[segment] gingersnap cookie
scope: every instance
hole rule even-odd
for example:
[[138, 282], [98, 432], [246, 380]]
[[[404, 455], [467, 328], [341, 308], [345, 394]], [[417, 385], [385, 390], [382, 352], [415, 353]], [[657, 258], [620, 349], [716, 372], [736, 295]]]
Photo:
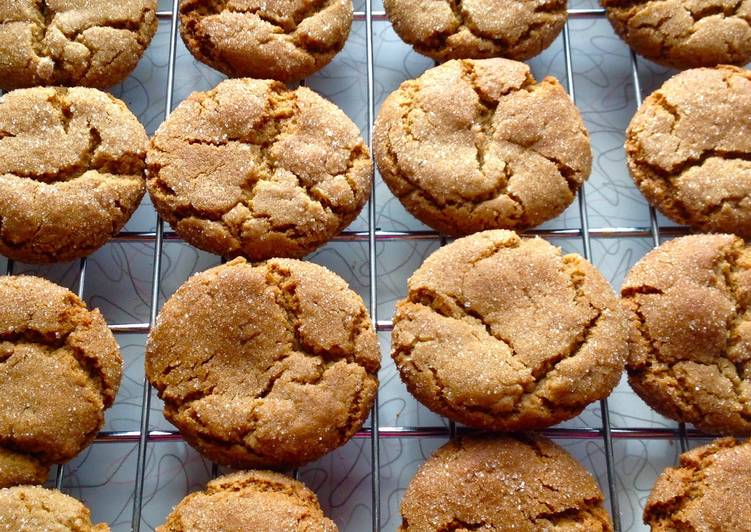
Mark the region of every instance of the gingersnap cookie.
[[420, 468], [408, 486], [401, 504], [402, 523], [399, 531], [488, 530], [565, 530], [612, 531], [611, 519], [603, 506], [603, 495], [589, 473], [566, 451], [548, 439], [534, 434], [494, 435], [486, 434], [473, 437], [464, 437], [451, 441], [436, 451]]
[[689, 70], [676, 75], [646, 99], [633, 118], [627, 131], [626, 150], [630, 172], [637, 185], [650, 203], [675, 222], [689, 225], [701, 231], [734, 233], [751, 238], [751, 71], [729, 66]]
[[644, 509], [644, 522], [654, 531], [675, 532], [689, 530], [736, 532], [748, 531], [751, 520], [751, 441], [741, 442], [731, 438], [723, 438], [680, 455], [680, 466], [666, 469], [658, 478]]
[[18, 532], [67, 532], [71, 531], [82, 532], [107, 532], [111, 529], [105, 524], [92, 524], [90, 510], [79, 501], [57, 490], [51, 490], [36, 486], [19, 486], [0, 489], [0, 525], [6, 530], [12, 530]]
[[241, 532], [249, 530], [262, 530], [268, 532], [335, 532], [339, 530], [332, 520], [325, 517], [315, 494], [302, 483], [278, 473], [267, 471], [245, 471], [223, 476], [209, 482], [205, 491], [189, 494], [173, 509], [165, 524], [156, 528], [157, 532]]
[[677, 421], [692, 423], [703, 432], [725, 434], [751, 434], [751, 311], [751, 252], [737, 236], [724, 234], [687, 236], [667, 242], [649, 253], [632, 267], [621, 289], [622, 299], [632, 324], [627, 370], [632, 388], [649, 405], [658, 412]]
[[164, 401], [164, 416], [179, 428], [186, 441], [215, 462], [238, 468], [265, 467], [291, 467], [312, 461], [348, 441], [358, 431], [369, 412], [378, 386], [379, 353], [374, 329], [361, 298], [338, 276], [318, 265], [290, 259], [274, 259], [255, 266], [240, 258], [193, 276], [166, 302], [146, 346], [146, 375]]
[[681, 69], [728, 64], [743, 65], [751, 60], [751, 4], [746, 0], [704, 0], [700, 2], [689, 0], [600, 0], [601, 5], [605, 8], [608, 19], [618, 35], [638, 54], [663, 65]]
[[578, 415], [589, 403], [608, 396], [621, 377], [627, 353], [627, 321], [608, 282], [589, 262], [576, 254], [562, 255], [560, 249], [539, 238], [523, 239], [511, 231], [496, 230], [483, 232], [459, 239], [431, 254], [409, 280], [407, 298], [398, 303], [393, 321], [392, 356], [409, 391], [422, 403], [435, 412], [470, 426], [496, 430], [526, 430], [546, 427]]
[[193, 94], [179, 105], [152, 138], [147, 158], [149, 176], [147, 184], [154, 206], [184, 240], [201, 249], [227, 257], [242, 255], [255, 261], [275, 256], [300, 257], [312, 252], [351, 223], [358, 215], [370, 194], [372, 167], [367, 149], [357, 128], [339, 108], [305, 87], [289, 90], [280, 82], [243, 79], [224, 81], [211, 91]]
[[6, 486], [23, 482], [44, 480], [49, 465], [69, 461], [91, 442], [103, 425], [103, 411], [112, 405], [120, 383], [122, 363], [117, 344], [99, 310], [88, 310], [83, 302], [73, 293], [44, 279], [28, 276], [0, 276], [0, 372], [0, 440], [2, 473], [0, 485]]
[[123, 103], [110, 95], [95, 89], [76, 87], [18, 89], [0, 98], [0, 253], [11, 259], [34, 263], [64, 261], [88, 255], [103, 245], [122, 228], [137, 207], [145, 191], [143, 171], [148, 139], [143, 127]]
[[526, 64], [503, 59], [451, 61], [427, 71], [415, 80], [406, 81], [386, 99], [374, 126], [374, 147], [376, 160], [383, 179], [407, 210], [424, 223], [445, 234], [462, 235], [487, 229], [532, 227], [558, 215], [570, 204], [591, 170], [591, 152], [588, 135], [578, 111], [558, 81], [550, 77], [537, 84]]
[[445, 61], [450, 59], [504, 57], [521, 61], [528, 59], [540, 53], [552, 43], [561, 31], [567, 19], [567, 2], [563, 0], [545, 0], [532, 2], [528, 0], [466, 0], [460, 3], [453, 0], [384, 0], [385, 11], [396, 33], [407, 43], [412, 45], [416, 51], [437, 61]]
[[288, 82], [301, 80], [326, 66], [342, 48], [349, 34], [353, 15], [352, 0], [302, 0], [261, 2], [246, 0], [183, 0], [180, 4], [180, 32], [186, 46], [196, 59], [232, 77], [248, 77]]
[[156, 0], [121, 0], [114, 2], [107, 0], [13, 0], [0, 4], [0, 89], [5, 90], [42, 85], [62, 85], [107, 88], [125, 79], [135, 68], [157, 29]]

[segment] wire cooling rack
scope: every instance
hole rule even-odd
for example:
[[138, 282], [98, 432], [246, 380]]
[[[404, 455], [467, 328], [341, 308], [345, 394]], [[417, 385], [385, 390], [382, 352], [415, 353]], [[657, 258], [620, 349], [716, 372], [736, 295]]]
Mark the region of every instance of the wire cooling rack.
[[[616, 531], [622, 530], [621, 513], [619, 509], [619, 488], [614, 467], [614, 440], [669, 440], [677, 443], [682, 452], [688, 448], [690, 439], [707, 437], [680, 424], [675, 428], [661, 426], [612, 427], [607, 399], [600, 403], [599, 422], [579, 427], [558, 427], [543, 431], [547, 436], [559, 440], [588, 440], [601, 442], [604, 450], [605, 468], [603, 481]], [[592, 258], [592, 239], [649, 239], [653, 246], [658, 245], [661, 238], [687, 234], [683, 227], [661, 227], [653, 208], [649, 209], [648, 225], [590, 227], [586, 184], [578, 193], [578, 223], [571, 227], [531, 230], [527, 234], [558, 240], [577, 241], [584, 257]], [[142, 528], [147, 452], [151, 446], [164, 442], [181, 442], [178, 431], [150, 429], [152, 390], [144, 379], [140, 407], [140, 430], [110, 430], [101, 432], [94, 441], [95, 446], [110, 443], [128, 443], [136, 446], [135, 474], [132, 489], [132, 529], [137, 532]], [[383, 230], [377, 226], [376, 209], [376, 196], [379, 192], [374, 184], [367, 210], [367, 230], [348, 230], [335, 238], [335, 242], [358, 243], [367, 247], [367, 273], [370, 311], [378, 332], [389, 333], [393, 327], [391, 321], [379, 315], [378, 265], [376, 259], [377, 243], [399, 241], [428, 241], [446, 243], [442, 236], [430, 230]], [[381, 460], [381, 442], [395, 438], [416, 439], [429, 438], [446, 438], [464, 430], [451, 423], [426, 425], [386, 426], [379, 423], [379, 406], [377, 398], [369, 423], [354, 438], [368, 440], [370, 449], [370, 521], [374, 531], [382, 530]], [[152, 246], [153, 260], [147, 321], [114, 324], [110, 326], [113, 332], [122, 335], [146, 335], [153, 325], [159, 310], [165, 242], [179, 240], [175, 233], [166, 229], [162, 221], [157, 218], [154, 231], [122, 231], [113, 241], [122, 243], [135, 242]], [[370, 142], [375, 111], [374, 38], [374, 22], [387, 21], [384, 12], [374, 10], [371, 0], [366, 0], [362, 11], [355, 11], [354, 24], [364, 25], [365, 39], [364, 45], [366, 78], [365, 103], [367, 130], [363, 132]], [[175, 104], [176, 53], [179, 45], [178, 30], [178, 0], [172, 0], [171, 9], [158, 11], [160, 23], [169, 27], [164, 114], [165, 119]], [[567, 22], [562, 34], [563, 66], [565, 81], [572, 99], [576, 102], [571, 33]], [[637, 57], [631, 51], [630, 62], [632, 90], [637, 104], [643, 99]], [[597, 8], [569, 9], [569, 21], [604, 18], [604, 10]], [[77, 292], [83, 299], [87, 276], [87, 259], [80, 259], [77, 275]], [[66, 466], [58, 466], [53, 476], [56, 488], [64, 488]], [[7, 274], [14, 274], [14, 263], [7, 261]], [[212, 466], [211, 475], [217, 475], [217, 466]]]

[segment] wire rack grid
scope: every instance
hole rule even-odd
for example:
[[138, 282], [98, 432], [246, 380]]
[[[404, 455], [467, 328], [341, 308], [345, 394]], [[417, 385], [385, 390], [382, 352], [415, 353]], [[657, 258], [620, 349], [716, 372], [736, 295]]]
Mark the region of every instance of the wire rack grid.
[[[618, 439], [675, 440], [683, 452], [688, 448], [689, 439], [699, 439], [706, 436], [681, 424], [676, 428], [647, 427], [615, 428], [611, 426], [608, 403], [606, 399], [601, 402], [600, 423], [596, 426], [573, 428], [552, 428], [542, 432], [551, 438], [573, 440], [600, 440], [604, 446], [609, 499], [615, 530], [620, 532], [621, 524], [614, 467], [613, 441]], [[658, 246], [661, 238], [687, 234], [687, 229], [680, 227], [660, 227], [654, 208], [649, 209], [649, 226], [590, 227], [585, 185], [579, 191], [579, 227], [530, 230], [527, 234], [558, 239], [576, 239], [580, 241], [585, 258], [591, 258], [591, 239], [596, 238], [649, 238], [654, 246]], [[150, 444], [182, 440], [176, 430], [150, 430], [149, 417], [152, 393], [149, 383], [144, 379], [140, 413], [140, 429], [136, 431], [102, 431], [93, 444], [120, 443], [137, 444], [137, 459], [132, 508], [132, 529], [137, 532], [141, 529], [141, 517], [144, 501], [144, 483], [147, 449]], [[378, 304], [376, 246], [378, 242], [405, 240], [432, 240], [445, 244], [445, 238], [430, 230], [386, 231], [377, 227], [375, 206], [376, 188], [374, 183], [367, 213], [367, 231], [345, 231], [333, 240], [341, 242], [359, 242], [367, 244], [370, 311], [378, 332], [392, 331], [392, 321], [378, 317]], [[453, 424], [430, 426], [382, 426], [379, 422], [377, 397], [369, 426], [358, 432], [354, 438], [369, 439], [372, 458], [370, 480], [373, 531], [381, 530], [381, 514], [380, 443], [382, 439], [448, 437], [466, 430]], [[123, 242], [142, 242], [153, 244], [153, 261], [148, 322], [123, 323], [109, 326], [115, 334], [147, 334], [154, 325], [159, 309], [164, 241], [179, 240], [175, 233], [165, 229], [163, 222], [157, 217], [155, 231], [123, 231], [113, 240]], [[373, 11], [372, 0], [365, 0], [365, 10], [354, 13], [355, 24], [365, 24], [367, 138], [372, 149], [372, 129], [375, 116], [373, 22], [387, 20], [384, 11]], [[165, 119], [173, 107], [174, 100], [179, 0], [172, 0], [171, 10], [158, 11], [158, 17], [169, 24]], [[563, 30], [562, 39], [566, 82], [571, 98], [576, 102], [573, 68], [573, 56], [568, 22]], [[602, 18], [605, 14], [602, 8], [568, 9], [569, 20]], [[637, 104], [643, 100], [636, 55], [631, 51], [630, 63], [634, 94]], [[88, 260], [83, 257], [78, 265], [77, 292], [83, 298]], [[61, 464], [55, 472], [55, 486], [59, 489], [63, 486], [64, 468]], [[7, 274], [14, 274], [14, 263], [8, 260]], [[211, 475], [216, 476], [218, 468], [214, 465]]]

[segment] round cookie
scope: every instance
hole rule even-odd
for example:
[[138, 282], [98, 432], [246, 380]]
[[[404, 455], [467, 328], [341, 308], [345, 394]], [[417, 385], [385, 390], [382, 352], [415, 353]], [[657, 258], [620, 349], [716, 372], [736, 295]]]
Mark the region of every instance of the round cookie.
[[751, 71], [729, 66], [688, 70], [676, 75], [646, 99], [633, 118], [627, 131], [626, 152], [632, 177], [649, 202], [672, 220], [708, 232], [730, 232], [751, 238], [751, 108]]
[[157, 210], [184, 240], [201, 249], [227, 257], [242, 255], [255, 261], [275, 256], [300, 257], [310, 253], [350, 224], [362, 209], [370, 194], [372, 167], [368, 152], [357, 128], [339, 108], [307, 88], [289, 90], [280, 82], [242, 79], [224, 81], [211, 91], [193, 94], [179, 106], [153, 136], [147, 158], [149, 192]]
[[670, 241], [649, 253], [632, 267], [621, 288], [622, 300], [632, 323], [629, 355], [627, 369], [631, 386], [642, 399], [659, 413], [676, 420], [692, 423], [703, 432], [725, 434], [751, 434], [751, 311], [751, 251], [736, 235], [690, 235]]
[[[658, 478], [644, 508], [644, 522], [655, 532], [676, 532], [688, 530], [735, 532], [747, 531], [751, 520], [751, 441], [742, 442], [729, 438], [724, 438], [681, 454], [679, 467], [666, 469]], [[732, 508], [727, 507], [730, 501]]]
[[341, 278], [321, 266], [292, 259], [275, 259], [255, 266], [239, 258], [191, 277], [165, 304], [149, 337], [146, 350], [146, 375], [164, 401], [164, 416], [179, 428], [186, 441], [214, 461], [235, 468], [268, 467], [279, 468], [297, 466], [316, 459], [348, 441], [358, 431], [370, 411], [378, 385], [379, 351], [373, 326], [362, 301]]
[[610, 22], [618, 35], [637, 53], [657, 63], [679, 69], [683, 69], [722, 64], [732, 64], [743, 65], [751, 60], [751, 0], [600, 0]]
[[2, 276], [0, 280], [0, 377], [0, 463], [0, 486], [44, 480], [47, 468], [54, 463], [63, 463], [74, 457], [93, 440], [104, 423], [103, 411], [112, 405], [120, 384], [122, 362], [116, 341], [98, 310], [89, 311], [81, 300], [73, 293], [44, 279], [28, 276]]
[[15, 260], [34, 263], [65, 261], [88, 255], [104, 244], [122, 228], [137, 207], [145, 191], [143, 171], [148, 140], [144, 128], [121, 101], [96, 89], [76, 87], [72, 88], [35, 88], [12, 91], [0, 98], [0, 254]]
[[189, 494], [173, 509], [165, 524], [157, 528], [157, 532], [241, 532], [249, 530], [262, 530], [266, 532], [337, 532], [338, 528], [331, 520], [325, 517], [315, 494], [302, 483], [281, 474], [268, 471], [244, 471], [220, 477], [209, 482], [205, 491]]
[[111, 529], [105, 524], [95, 524], [91, 522], [90, 511], [79, 501], [57, 490], [51, 490], [36, 486], [19, 486], [15, 487], [0, 489], [0, 524], [7, 530], [12, 530], [16, 532], [67, 532], [71, 531], [82, 532], [107, 532]]
[[392, 356], [409, 391], [430, 410], [470, 426], [495, 430], [528, 430], [546, 427], [578, 415], [590, 402], [607, 397], [620, 379], [627, 354], [628, 323], [608, 282], [589, 262], [576, 254], [562, 255], [560, 249], [539, 238], [523, 239], [511, 231], [495, 230], [464, 237], [434, 252], [409, 279], [407, 298], [397, 303], [392, 338]]
[[578, 111], [558, 81], [550, 77], [537, 84], [526, 64], [504, 59], [451, 61], [427, 71], [415, 80], [406, 81], [386, 99], [374, 126], [374, 147], [376, 160], [383, 179], [407, 210], [424, 223], [445, 234], [462, 235], [487, 229], [508, 228], [522, 229], [538, 225], [560, 214], [574, 200], [576, 192], [589, 175], [591, 168], [591, 152], [588, 135]]
[[326, 66], [342, 48], [349, 34], [353, 15], [352, 0], [268, 0], [261, 2], [257, 0], [183, 0], [180, 4], [180, 32], [186, 47], [199, 60], [231, 77], [249, 77], [263, 79], [274, 79], [286, 82], [299, 81]]
[[567, 19], [567, 2], [563, 0], [467, 0], [460, 2], [452, 0], [384, 0], [384, 7], [396, 33], [407, 43], [412, 45], [416, 51], [437, 61], [445, 61], [450, 59], [504, 57], [521, 61], [533, 57], [549, 46], [562, 30]]
[[133, 71], [157, 29], [156, 0], [120, 0], [115, 2], [108, 0], [8, 0], [0, 4], [0, 89], [5, 90], [42, 85], [62, 85], [107, 88], [123, 80]]
[[561, 530], [612, 531], [611, 519], [603, 506], [603, 495], [588, 472], [563, 449], [546, 438], [535, 435], [516, 434], [512, 435], [484, 435], [453, 440], [436, 451], [420, 468], [408, 486], [401, 504], [402, 523], [399, 531], [488, 530], [554, 531]]

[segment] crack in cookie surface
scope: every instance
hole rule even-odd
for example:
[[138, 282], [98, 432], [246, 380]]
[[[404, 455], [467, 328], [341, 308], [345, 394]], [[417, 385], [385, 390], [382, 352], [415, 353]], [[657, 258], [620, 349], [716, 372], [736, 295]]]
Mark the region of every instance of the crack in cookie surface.
[[536, 225], [560, 213], [569, 205], [582, 182], [588, 177], [591, 166], [589, 137], [576, 109], [557, 81], [549, 77], [537, 85], [526, 65], [502, 59], [452, 61], [428, 71], [416, 80], [408, 81], [388, 97], [381, 110], [374, 130], [376, 159], [384, 181], [410, 212], [423, 222], [444, 233], [458, 235], [494, 228], [524, 228]]
[[[193, 278], [165, 305], [158, 326], [150, 337], [147, 352], [147, 374], [165, 402], [165, 416], [183, 431], [188, 441], [213, 459], [229, 465], [280, 467], [305, 463], [344, 443], [358, 430], [368, 413], [377, 385], [376, 375], [380, 364], [375, 334], [361, 300], [341, 280], [322, 268], [298, 261], [274, 260], [254, 267], [239, 259]], [[203, 318], [221, 311], [226, 315], [214, 320], [213, 329], [222, 333], [186, 343], [178, 337], [183, 325], [196, 328], [196, 335], [203, 335]], [[188, 317], [181, 314], [186, 308], [192, 309]]]
[[647, 98], [632, 120], [627, 132], [626, 149], [630, 171], [637, 185], [650, 202], [672, 220], [706, 231], [732, 232], [745, 236], [751, 235], [751, 202], [748, 198], [751, 186], [751, 125], [746, 118], [751, 111], [751, 73], [733, 66], [724, 66], [713, 69], [696, 69], [684, 72], [670, 79], [657, 91]]
[[[129, 0], [121, 2], [90, 2], [82, 7], [79, 2], [64, 0], [49, 5], [47, 0], [20, 0], [12, 6], [0, 11], [0, 47], [8, 57], [0, 69], [0, 85], [5, 89], [43, 85], [79, 85], [105, 88], [115, 84], [125, 78], [134, 68], [157, 29], [156, 0]], [[15, 45], [11, 51], [9, 47], [12, 40]]]
[[560, 251], [539, 240], [523, 240], [508, 231], [488, 231], [458, 240], [432, 255], [410, 280], [408, 297], [397, 305], [392, 340], [392, 355], [409, 390], [430, 409], [471, 426], [499, 430], [525, 430], [541, 428], [576, 415], [589, 403], [608, 394], [619, 378], [625, 361], [627, 328], [617, 302], [606, 282], [587, 262], [575, 255], [560, 256]]
[[200, 248], [226, 256], [244, 255], [257, 260], [282, 255], [298, 257], [309, 253], [351, 223], [369, 197], [372, 167], [367, 149], [355, 125], [337, 108], [308, 89], [289, 90], [277, 81], [233, 80], [222, 83], [211, 92], [195, 94], [178, 108], [153, 137], [147, 160], [149, 174], [148, 187], [156, 208], [184, 239]]

